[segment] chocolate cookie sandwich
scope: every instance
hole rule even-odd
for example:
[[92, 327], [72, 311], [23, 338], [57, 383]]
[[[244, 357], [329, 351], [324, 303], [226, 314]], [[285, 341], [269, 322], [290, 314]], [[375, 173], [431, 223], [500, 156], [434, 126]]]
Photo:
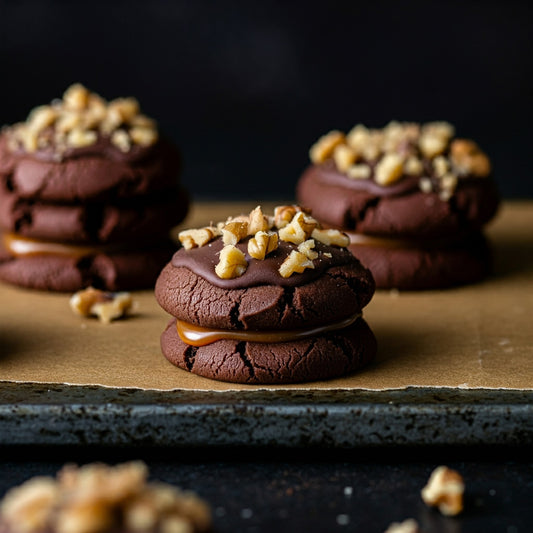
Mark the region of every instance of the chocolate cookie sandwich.
[[96, 463], [81, 466], [67, 465], [60, 470], [56, 477], [34, 477], [17, 487], [10, 489], [0, 503], [0, 533], [206, 533], [211, 530], [211, 511], [207, 503], [191, 491], [184, 491], [166, 483], [148, 482], [148, 469], [143, 462], [131, 462], [112, 466]]
[[230, 382], [254, 384], [279, 384], [332, 378], [353, 372], [375, 357], [376, 343], [373, 333], [360, 315], [374, 293], [374, 283], [371, 273], [347, 250], [348, 238], [338, 230], [321, 228], [318, 222], [306, 211], [297, 206], [277, 206], [273, 216], [265, 216], [259, 206], [248, 215], [229, 218], [225, 223], [181, 232], [179, 238], [183, 246], [162, 271], [156, 283], [155, 295], [160, 305], [174, 317], [161, 336], [162, 353], [170, 362], [185, 370], [205, 377]]
[[380, 131], [357, 125], [346, 135], [339, 131], [332, 131], [318, 140], [310, 150], [311, 165], [304, 172], [297, 185], [297, 198], [300, 203], [311, 208], [315, 217], [326, 226], [340, 229], [350, 235], [350, 249], [373, 273], [377, 288], [419, 289], [441, 288], [478, 281], [491, 271], [491, 257], [489, 247], [482, 233], [483, 227], [496, 213], [499, 200], [488, 157], [472, 140], [454, 138], [454, 127], [444, 122], [420, 124], [392, 122]]
[[160, 136], [155, 122], [141, 113], [138, 102], [133, 98], [121, 98], [108, 102], [80, 85], [72, 85], [61, 99], [34, 109], [25, 122], [5, 128], [0, 135], [0, 228], [3, 233], [0, 246], [0, 279], [26, 287], [48, 290], [73, 291], [90, 285], [112, 291], [152, 286], [158, 274], [176, 248], [169, 238], [169, 230], [186, 216], [189, 198], [178, 182], [180, 159], [177, 150]]

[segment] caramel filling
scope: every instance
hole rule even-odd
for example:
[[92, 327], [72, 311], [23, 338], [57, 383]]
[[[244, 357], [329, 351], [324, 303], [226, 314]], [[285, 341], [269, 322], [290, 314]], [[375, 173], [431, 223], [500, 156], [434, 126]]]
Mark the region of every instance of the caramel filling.
[[4, 248], [13, 256], [16, 257], [50, 255], [56, 255], [77, 258], [118, 250], [118, 246], [94, 245], [90, 246], [67, 244], [49, 241], [43, 241], [21, 236], [15, 233], [6, 233], [2, 235]]
[[272, 343], [289, 342], [299, 340], [337, 330], [345, 328], [353, 324], [362, 314], [358, 313], [346, 319], [323, 326], [293, 330], [251, 331], [206, 328], [185, 322], [178, 319], [176, 323], [177, 332], [182, 341], [190, 345], [200, 347], [222, 340], [232, 340], [263, 343]]

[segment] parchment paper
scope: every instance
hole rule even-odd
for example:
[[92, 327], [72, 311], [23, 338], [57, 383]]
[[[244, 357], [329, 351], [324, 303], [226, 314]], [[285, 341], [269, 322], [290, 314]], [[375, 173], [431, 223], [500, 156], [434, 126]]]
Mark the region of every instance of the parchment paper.
[[[222, 383], [194, 376], [171, 365], [160, 353], [159, 336], [170, 317], [159, 308], [150, 290], [134, 293], [139, 309], [134, 316], [108, 325], [74, 315], [68, 305], [69, 295], [37, 292], [0, 284], [0, 381], [51, 383], [156, 389], [228, 390], [262, 388], [368, 389], [372, 390], [395, 389], [410, 386], [439, 387], [533, 389], [533, 202], [506, 203], [488, 231], [495, 250], [496, 271], [493, 277], [479, 284], [450, 290], [413, 293], [379, 290], [365, 310], [364, 316], [376, 335], [379, 346], [377, 361], [351, 377], [321, 382], [271, 387], [259, 387]], [[197, 204], [184, 226], [194, 227], [248, 210], [259, 202], [234, 204]]]

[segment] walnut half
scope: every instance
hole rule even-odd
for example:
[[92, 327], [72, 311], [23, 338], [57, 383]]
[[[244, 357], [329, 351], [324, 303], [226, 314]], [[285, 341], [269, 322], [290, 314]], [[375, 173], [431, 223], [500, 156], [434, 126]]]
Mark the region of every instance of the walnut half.
[[421, 494], [423, 501], [428, 505], [438, 507], [439, 511], [443, 514], [451, 516], [459, 514], [463, 509], [463, 504], [464, 482], [462, 476], [456, 471], [452, 470], [445, 466], [438, 466], [432, 473], [426, 486], [422, 489]]
[[123, 317], [133, 308], [133, 300], [131, 294], [127, 292], [119, 292], [115, 293], [102, 291], [89, 286], [88, 288], [77, 292], [71, 297], [69, 303], [72, 310], [77, 314], [84, 316], [97, 316], [101, 322], [108, 324], [113, 320]]

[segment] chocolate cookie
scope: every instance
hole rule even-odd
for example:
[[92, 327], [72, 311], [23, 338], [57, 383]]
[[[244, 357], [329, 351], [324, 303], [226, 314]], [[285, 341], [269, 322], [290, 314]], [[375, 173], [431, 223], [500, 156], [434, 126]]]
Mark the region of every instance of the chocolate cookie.
[[[351, 235], [351, 249], [374, 274], [378, 288], [427, 289], [473, 282], [483, 278], [490, 270], [490, 254], [481, 233], [483, 226], [496, 214], [499, 199], [488, 158], [473, 141], [453, 138], [454, 130], [448, 123], [402, 124], [392, 122], [382, 130], [369, 130], [359, 124], [347, 136], [336, 130], [321, 138], [311, 149], [310, 154], [313, 164], [304, 172], [297, 185], [297, 198], [301, 204], [312, 208], [314, 215], [325, 225], [341, 229]], [[463, 272], [454, 272], [456, 266], [464, 261]]]
[[247, 216], [236, 217], [218, 225], [179, 233], [184, 248], [176, 252], [157, 280], [155, 294], [160, 305], [178, 320], [171, 321], [161, 339], [162, 352], [169, 361], [184, 369], [209, 378], [232, 382], [261, 384], [297, 382], [329, 378], [353, 372], [372, 359], [377, 351], [374, 336], [361, 317], [363, 307], [367, 305], [374, 293], [374, 282], [371, 275], [348, 250], [349, 239], [339, 231], [321, 229], [316, 220], [296, 206], [279, 206], [272, 217], [266, 217], [258, 207]]
[[9, 257], [0, 258], [0, 279], [27, 287], [66, 291], [81, 289], [88, 279], [101, 289], [116, 290], [150, 287], [176, 247], [169, 240], [169, 230], [186, 216], [189, 203], [188, 196], [178, 182], [180, 160], [177, 150], [167, 141], [160, 138], [155, 122], [140, 113], [138, 102], [132, 98], [121, 98], [108, 102], [80, 85], [74, 85], [67, 90], [62, 99], [33, 110], [26, 121], [4, 130], [0, 136], [0, 227], [5, 233], [3, 246]]

